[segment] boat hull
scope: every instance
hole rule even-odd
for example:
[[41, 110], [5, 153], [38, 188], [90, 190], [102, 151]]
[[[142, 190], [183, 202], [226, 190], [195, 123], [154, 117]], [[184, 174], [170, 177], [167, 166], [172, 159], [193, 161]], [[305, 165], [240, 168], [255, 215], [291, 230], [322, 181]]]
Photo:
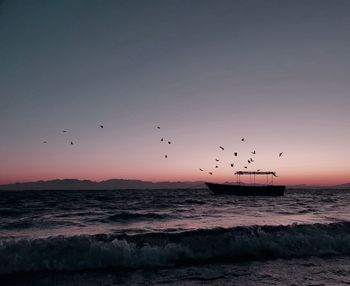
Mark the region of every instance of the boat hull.
[[209, 183], [205, 183], [209, 190], [210, 190], [215, 194], [224, 194], [242, 196], [284, 196], [285, 186], [281, 186], [276, 185], [276, 186], [271, 185], [263, 186], [253, 186], [237, 185], [221, 184]]

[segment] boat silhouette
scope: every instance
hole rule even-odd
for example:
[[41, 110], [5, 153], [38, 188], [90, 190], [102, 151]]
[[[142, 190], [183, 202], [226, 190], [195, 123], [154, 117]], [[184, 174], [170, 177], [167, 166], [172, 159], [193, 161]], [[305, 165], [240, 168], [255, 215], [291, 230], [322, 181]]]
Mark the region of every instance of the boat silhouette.
[[[234, 173], [237, 177], [237, 184], [222, 184], [206, 182], [206, 186], [215, 194], [223, 194], [243, 196], [280, 196], [284, 195], [285, 186], [281, 185], [273, 185], [273, 177], [277, 177], [275, 172], [269, 171], [270, 172], [250, 171], [238, 171]], [[255, 175], [266, 175], [267, 182], [266, 185], [255, 185]], [[250, 184], [248, 185], [242, 184], [240, 178], [241, 175], [250, 175]], [[271, 179], [268, 177], [271, 176]]]

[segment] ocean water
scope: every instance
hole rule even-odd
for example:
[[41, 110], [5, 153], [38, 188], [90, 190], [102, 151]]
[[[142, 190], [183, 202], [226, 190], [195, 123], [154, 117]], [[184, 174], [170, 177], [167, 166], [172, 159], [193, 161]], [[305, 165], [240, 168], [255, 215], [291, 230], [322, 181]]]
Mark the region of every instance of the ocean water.
[[0, 192], [0, 285], [231, 285], [350, 285], [350, 190], [287, 190], [284, 197], [256, 197], [214, 196], [207, 189], [189, 190], [126, 190], [104, 191], [22, 191]]

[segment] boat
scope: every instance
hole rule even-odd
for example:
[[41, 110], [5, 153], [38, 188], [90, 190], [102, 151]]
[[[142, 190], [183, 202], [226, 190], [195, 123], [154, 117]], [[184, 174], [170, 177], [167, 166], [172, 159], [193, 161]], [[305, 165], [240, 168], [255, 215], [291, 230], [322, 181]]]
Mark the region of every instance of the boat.
[[[273, 177], [277, 177], [275, 172], [270, 171], [268, 172], [262, 172], [242, 171], [238, 171], [234, 174], [237, 175], [237, 184], [222, 184], [206, 182], [206, 186], [215, 194], [223, 194], [243, 196], [283, 196], [286, 187], [283, 185], [273, 185]], [[267, 181], [267, 185], [255, 185], [255, 175], [266, 175]], [[250, 175], [250, 185], [241, 184], [240, 175]], [[269, 176], [271, 176], [271, 180], [270, 181]]]

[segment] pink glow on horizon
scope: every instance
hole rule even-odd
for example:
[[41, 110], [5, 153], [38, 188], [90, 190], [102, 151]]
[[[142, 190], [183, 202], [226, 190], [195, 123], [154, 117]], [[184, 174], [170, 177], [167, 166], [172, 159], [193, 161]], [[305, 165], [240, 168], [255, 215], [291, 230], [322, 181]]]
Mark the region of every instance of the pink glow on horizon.
[[[0, 178], [0, 184], [6, 184], [53, 180], [58, 179], [62, 180], [66, 179], [89, 180], [99, 182], [114, 179], [136, 180], [140, 180], [152, 182], [181, 182], [188, 181], [186, 182], [202, 181], [223, 183], [228, 182], [236, 183], [236, 176], [225, 176], [195, 175], [185, 175], [173, 176], [164, 174], [164, 175], [155, 177], [155, 176], [130, 175], [118, 176], [119, 175], [111, 176], [106, 176], [102, 175], [98, 176], [86, 176], [82, 175], [78, 176], [74, 176], [66, 174], [68, 175], [54, 176], [50, 175], [44, 176], [33, 175], [31, 176], [24, 176], [21, 178], [11, 177], [13, 178]], [[339, 185], [349, 183], [349, 177], [345, 174], [337, 176], [330, 176], [326, 175], [300, 176], [289, 175], [285, 176], [281, 175], [277, 178], [274, 178], [274, 184], [291, 185], [313, 185], [328, 186]], [[266, 176], [260, 177], [262, 178], [256, 177], [256, 184], [266, 184]], [[241, 181], [245, 183], [249, 183], [249, 176], [245, 177], [241, 176]]]
[[[288, 141], [273, 145], [263, 137], [259, 138], [253, 138], [242, 145], [239, 139], [233, 137], [222, 140], [225, 147], [225, 151], [220, 150], [216, 139], [208, 140], [204, 130], [204, 135], [196, 134], [190, 137], [185, 134], [173, 135], [178, 139], [170, 146], [158, 144], [159, 135], [155, 132], [144, 136], [142, 145], [138, 142], [130, 139], [131, 143], [119, 142], [118, 148], [108, 142], [118, 141], [112, 135], [99, 142], [89, 136], [85, 139], [87, 143], [74, 146], [58, 145], [38, 145], [37, 141], [27, 150], [23, 147], [14, 157], [9, 153], [3, 155], [3, 163], [0, 167], [0, 184], [69, 178], [98, 181], [113, 179], [133, 179], [156, 182], [165, 181], [195, 181], [236, 182], [234, 172], [238, 170], [245, 170], [246, 158], [252, 157], [251, 151], [256, 149], [257, 153], [254, 157], [255, 162], [249, 166], [249, 170], [276, 171], [278, 176], [274, 181], [275, 184], [295, 185], [303, 184], [312, 185], [336, 185], [350, 182], [348, 161], [340, 159], [347, 148], [346, 144], [329, 153], [326, 149], [332, 149], [330, 143], [319, 150], [312, 150], [309, 146], [311, 142], [303, 142], [305, 147], [298, 146], [294, 141], [291, 145]], [[281, 149], [285, 152], [280, 159], [278, 153]], [[229, 167], [232, 161], [236, 162], [234, 168]], [[166, 160], [163, 156], [166, 152], [170, 156]], [[256, 180], [264, 183], [266, 178], [261, 178]], [[236, 150], [239, 154], [238, 158], [233, 155]], [[220, 158], [220, 162], [215, 162], [214, 158]], [[215, 172], [211, 177], [209, 171]], [[259, 143], [253, 145], [250, 141]], [[200, 173], [199, 168], [205, 169]], [[94, 153], [90, 150], [99, 150]], [[217, 163], [219, 168], [215, 169]]]

